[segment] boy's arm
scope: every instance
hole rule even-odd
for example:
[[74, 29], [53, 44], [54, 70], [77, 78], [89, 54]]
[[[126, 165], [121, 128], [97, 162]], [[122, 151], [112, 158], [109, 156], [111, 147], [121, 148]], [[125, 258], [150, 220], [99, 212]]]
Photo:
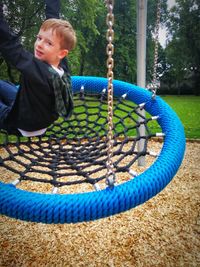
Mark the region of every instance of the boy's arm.
[[3, 6], [4, 5], [0, 4], [0, 52], [4, 59], [19, 70], [19, 71], [23, 72], [27, 72], [27, 69], [31, 62], [33, 57], [33, 55], [24, 49], [19, 41], [17, 36], [11, 31], [6, 21], [3, 16]]
[[11, 32], [7, 23], [4, 19], [3, 10], [3, 5], [4, 4], [0, 3], [0, 37], [1, 35], [0, 41], [0, 45], [2, 45], [7, 41], [8, 41], [13, 38], [16, 38], [16, 36]]
[[4, 16], [3, 15], [3, 5], [4, 4], [0, 3], [0, 17]]
[[46, 10], [45, 8], [46, 19], [55, 18], [60, 18], [60, 0], [45, 0]]

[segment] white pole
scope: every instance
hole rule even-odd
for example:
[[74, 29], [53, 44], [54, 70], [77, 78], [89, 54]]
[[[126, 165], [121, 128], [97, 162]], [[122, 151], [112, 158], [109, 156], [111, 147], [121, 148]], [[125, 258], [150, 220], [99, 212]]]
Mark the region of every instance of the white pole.
[[[147, 0], [137, 0], [137, 85], [144, 88], [146, 87], [146, 37], [147, 17]], [[141, 139], [138, 143], [138, 151], [140, 152], [143, 150], [144, 146], [144, 139]], [[145, 164], [145, 157], [143, 156], [138, 159], [138, 165], [140, 166], [144, 166]], [[139, 130], [140, 135], [144, 136], [145, 134], [145, 129], [144, 125], [140, 125]], [[141, 113], [140, 114], [144, 116], [145, 115], [145, 111], [143, 110], [139, 112]], [[143, 120], [139, 117], [138, 121], [139, 121]]]

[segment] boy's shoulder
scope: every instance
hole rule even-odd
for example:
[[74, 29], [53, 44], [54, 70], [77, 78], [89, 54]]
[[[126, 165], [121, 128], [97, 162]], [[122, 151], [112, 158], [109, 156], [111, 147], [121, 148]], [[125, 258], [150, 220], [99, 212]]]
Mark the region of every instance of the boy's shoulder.
[[48, 69], [49, 73], [53, 76], [55, 76], [63, 79], [67, 79], [67, 80], [71, 79], [71, 75], [70, 75], [69, 71], [67, 71], [61, 67], [57, 69], [53, 67], [50, 65], [49, 64]]
[[55, 69], [51, 66], [48, 66], [48, 70], [50, 75], [50, 77], [49, 77], [53, 85], [54, 89], [56, 89], [57, 91], [57, 89], [62, 91], [62, 89], [61, 89], [64, 85], [64, 87], [68, 86], [66, 87], [71, 87], [71, 78], [70, 73], [63, 70], [61, 71], [59, 71]]

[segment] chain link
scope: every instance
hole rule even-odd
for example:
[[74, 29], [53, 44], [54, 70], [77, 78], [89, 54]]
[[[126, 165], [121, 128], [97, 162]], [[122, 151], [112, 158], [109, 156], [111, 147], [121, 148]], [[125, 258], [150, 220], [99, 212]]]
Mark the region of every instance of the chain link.
[[106, 3], [108, 12], [107, 15], [106, 19], [106, 23], [108, 27], [106, 38], [108, 42], [106, 49], [107, 57], [108, 55], [107, 62], [107, 66], [108, 72], [107, 70], [108, 86], [108, 120], [107, 151], [107, 179], [106, 181], [109, 186], [113, 186], [115, 182], [115, 176], [113, 163], [112, 159], [113, 155], [113, 80], [114, 76], [113, 72], [114, 62], [113, 56], [114, 52], [114, 47], [113, 43], [114, 37], [114, 32], [113, 28], [114, 22], [114, 16], [113, 12], [114, 4], [114, 0], [107, 0]]
[[158, 50], [159, 28], [160, 21], [161, 9], [161, 4], [160, 0], [158, 0], [157, 5], [157, 11], [155, 33], [155, 41], [154, 58], [153, 75], [152, 85], [153, 89], [152, 88], [153, 96], [151, 97], [155, 98], [157, 92], [158, 86], [156, 80], [157, 82], [157, 70], [158, 54]]

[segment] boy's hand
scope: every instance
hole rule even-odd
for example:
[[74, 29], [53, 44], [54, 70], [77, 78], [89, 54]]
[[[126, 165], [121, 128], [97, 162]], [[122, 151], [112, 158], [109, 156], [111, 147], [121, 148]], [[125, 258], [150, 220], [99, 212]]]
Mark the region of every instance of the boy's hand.
[[59, 18], [60, 12], [60, 0], [45, 0], [46, 9], [45, 11], [46, 15], [46, 19], [53, 18]]
[[0, 17], [3, 17], [3, 3], [0, 3]]

